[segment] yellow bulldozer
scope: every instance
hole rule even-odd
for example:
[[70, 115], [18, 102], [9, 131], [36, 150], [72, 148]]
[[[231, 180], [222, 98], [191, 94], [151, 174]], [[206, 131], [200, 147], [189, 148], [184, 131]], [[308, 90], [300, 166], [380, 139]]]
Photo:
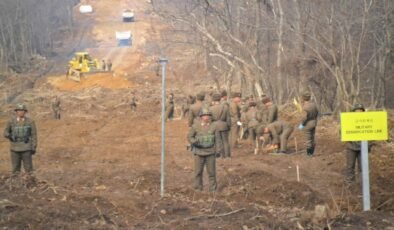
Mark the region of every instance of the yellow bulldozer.
[[67, 73], [67, 77], [68, 77], [74, 80], [79, 81], [84, 74], [93, 73], [99, 72], [101, 70], [100, 67], [99, 61], [97, 59], [93, 59], [88, 52], [76, 52], [74, 56], [69, 62], [69, 67]]

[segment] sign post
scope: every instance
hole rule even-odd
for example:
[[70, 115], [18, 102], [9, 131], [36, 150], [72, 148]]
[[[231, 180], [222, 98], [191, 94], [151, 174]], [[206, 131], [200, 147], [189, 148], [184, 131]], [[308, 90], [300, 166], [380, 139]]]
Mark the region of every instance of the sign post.
[[165, 173], [164, 169], [165, 161], [165, 119], [166, 121], [165, 114], [166, 93], [166, 65], [169, 61], [165, 58], [160, 58], [159, 63], [161, 64], [162, 68], [162, 112], [161, 117], [162, 117], [161, 121], [162, 125], [161, 130], [161, 168], [160, 166], [161, 172], [161, 179], [160, 194], [162, 198], [164, 195], [164, 183]]
[[368, 140], [388, 140], [387, 119], [387, 112], [381, 111], [376, 112], [351, 112], [341, 113], [341, 141], [361, 141], [361, 157], [362, 179], [363, 203], [363, 210], [366, 211], [370, 210], [370, 189], [369, 174], [368, 151]]

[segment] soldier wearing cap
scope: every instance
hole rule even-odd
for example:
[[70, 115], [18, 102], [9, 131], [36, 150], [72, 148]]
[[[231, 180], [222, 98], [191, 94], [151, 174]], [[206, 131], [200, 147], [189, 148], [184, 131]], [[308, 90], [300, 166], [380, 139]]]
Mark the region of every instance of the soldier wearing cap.
[[196, 100], [194, 96], [190, 95], [186, 98], [186, 102], [182, 105], [182, 112], [181, 117], [182, 119], [187, 116], [189, 115], [190, 111], [190, 106], [195, 103], [195, 99]]
[[298, 127], [299, 130], [303, 130], [306, 137], [306, 141], [307, 153], [308, 156], [313, 156], [315, 148], [315, 133], [317, 124], [318, 114], [319, 114], [318, 109], [316, 105], [312, 100], [311, 102], [311, 93], [309, 92], [304, 92], [302, 95], [302, 103], [303, 117]]
[[236, 146], [239, 133], [239, 128], [242, 124], [240, 121], [241, 114], [240, 111], [240, 107], [239, 105], [241, 101], [241, 93], [235, 91], [232, 95], [232, 100], [230, 104], [230, 117], [231, 121], [230, 136], [230, 145], [231, 151]]
[[265, 127], [263, 137], [264, 143], [272, 142], [271, 143], [271, 147], [275, 149], [280, 149], [278, 153], [283, 154], [287, 153], [287, 143], [290, 136], [294, 129], [292, 125], [286, 122], [282, 121], [275, 121], [275, 122], [268, 124], [266, 128]]
[[227, 92], [226, 90], [222, 90], [220, 94], [221, 96], [221, 103], [223, 103], [227, 105], [228, 106], [229, 106], [228, 101], [227, 102], [228, 98]]
[[216, 123], [211, 121], [212, 114], [209, 108], [205, 107], [201, 109], [200, 116], [200, 121], [193, 124], [189, 131], [188, 136], [188, 142], [192, 145], [194, 158], [194, 188], [199, 191], [203, 191], [203, 175], [204, 167], [205, 165], [207, 170], [209, 181], [209, 191], [213, 192], [217, 190], [216, 175], [216, 161], [217, 147], [216, 142], [218, 139], [218, 129]]
[[190, 107], [188, 123], [188, 126], [191, 127], [195, 122], [198, 123], [199, 121], [199, 114], [203, 104], [203, 102], [205, 98], [205, 93], [203, 92], [201, 92], [196, 95], [196, 102], [192, 105]]
[[228, 105], [224, 103], [220, 103], [221, 98], [221, 94], [215, 92], [212, 96], [212, 105], [210, 109], [212, 113], [212, 121], [215, 122], [218, 128], [219, 136], [219, 140], [217, 140], [217, 150], [220, 155], [222, 158], [226, 158], [231, 157], [229, 141], [229, 132], [231, 125], [231, 121], [229, 109]]
[[60, 100], [58, 96], [55, 96], [52, 101], [51, 104], [52, 109], [54, 117], [54, 119], [56, 119], [60, 120], [61, 116], [61, 104]]
[[[350, 141], [346, 143], [346, 147], [345, 151], [346, 157], [345, 179], [346, 185], [351, 186], [355, 181], [355, 173], [356, 161], [358, 165], [358, 171], [361, 172], [361, 142], [357, 141]], [[365, 112], [365, 108], [363, 104], [355, 104], [352, 108], [351, 112]], [[369, 149], [371, 146], [369, 141], [368, 146]]]
[[266, 111], [265, 123], [268, 124], [272, 123], [278, 120], [278, 107], [275, 103], [274, 105], [272, 101], [269, 97], [264, 97], [262, 101], [265, 107]]
[[175, 110], [174, 101], [174, 95], [172, 92], [168, 97], [168, 99], [166, 103], [165, 116], [166, 120], [171, 120], [173, 118], [174, 114], [174, 108]]
[[10, 148], [11, 152], [12, 170], [14, 177], [20, 173], [21, 169], [22, 161], [26, 173], [31, 175], [33, 170], [32, 155], [34, 155], [36, 151], [37, 145], [37, 135], [35, 121], [25, 116], [27, 112], [26, 106], [22, 104], [18, 104], [15, 109], [16, 115], [7, 122], [4, 132], [5, 137], [10, 140], [11, 144]]
[[257, 109], [256, 108], [256, 102], [252, 101], [250, 101], [248, 106], [250, 106], [245, 114], [245, 118], [244, 122], [246, 125], [248, 131], [248, 135], [249, 139], [252, 143], [254, 143], [256, 138], [256, 134], [255, 129], [258, 124], [258, 122], [256, 118]]
[[137, 109], [137, 100], [134, 93], [131, 94], [131, 99], [129, 103], [131, 111], [135, 112]]

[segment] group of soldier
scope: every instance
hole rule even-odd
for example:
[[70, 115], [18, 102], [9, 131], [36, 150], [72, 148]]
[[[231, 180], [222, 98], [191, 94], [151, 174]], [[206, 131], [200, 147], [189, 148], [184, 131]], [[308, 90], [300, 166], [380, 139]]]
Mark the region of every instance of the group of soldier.
[[[195, 97], [191, 96], [187, 97], [188, 104], [182, 108], [182, 117], [188, 117], [189, 132], [187, 137], [194, 157], [195, 179], [195, 190], [203, 190], [202, 178], [204, 167], [207, 168], [209, 179], [209, 190], [214, 192], [217, 188], [216, 177], [216, 157], [227, 159], [231, 158], [233, 149], [238, 146], [237, 140], [247, 135], [250, 141], [258, 148], [261, 141], [262, 146], [275, 151], [281, 155], [287, 153], [287, 142], [294, 128], [290, 123], [278, 119], [278, 108], [269, 97], [263, 95], [257, 100], [251, 98], [241, 99], [241, 93], [236, 92], [231, 94], [231, 100], [228, 99], [226, 90], [219, 93], [214, 93], [207, 98], [205, 93], [198, 93]], [[37, 148], [37, 132], [34, 120], [26, 116], [27, 110], [26, 105], [18, 104], [14, 109], [15, 115], [8, 121], [4, 130], [4, 135], [10, 142], [12, 169], [13, 175], [19, 175], [22, 163], [26, 172], [30, 175], [33, 170], [32, 157], [35, 153]], [[315, 149], [315, 134], [319, 112], [316, 105], [312, 100], [310, 92], [304, 92], [301, 97], [303, 115], [298, 126], [299, 130], [303, 131], [306, 137], [306, 152], [307, 156], [313, 156]], [[352, 184], [355, 180], [355, 166], [358, 161], [360, 170], [360, 155], [361, 151], [360, 142], [348, 142], [346, 149], [346, 159], [345, 182]], [[61, 104], [59, 99], [56, 95], [51, 102], [54, 119], [60, 119]], [[167, 102], [166, 117], [172, 117], [174, 110], [174, 97], [172, 93]], [[363, 104], [357, 104], [352, 108], [352, 112], [365, 112]], [[133, 101], [130, 105], [132, 110], [136, 110], [136, 100], [133, 94]]]
[[[278, 119], [278, 106], [272, 102], [271, 98], [263, 95], [257, 100], [252, 97], [242, 99], [241, 93], [237, 92], [232, 93], [231, 100], [228, 100], [227, 92], [223, 91], [220, 93], [212, 93], [207, 100], [204, 92], [199, 93], [194, 97], [190, 95], [187, 99], [187, 105], [182, 107], [183, 115], [188, 114], [188, 125], [190, 128], [188, 137], [194, 157], [195, 177], [195, 190], [202, 190], [202, 177], [204, 166], [206, 166], [209, 178], [209, 191], [216, 191], [216, 158], [219, 157], [226, 159], [231, 158], [231, 153], [234, 148], [238, 147], [238, 140], [247, 135], [250, 142], [256, 146], [255, 155], [259, 152], [261, 142], [265, 149], [273, 150], [278, 155], [287, 154], [287, 142], [293, 130], [293, 126], [289, 123]], [[302, 94], [302, 103], [303, 117], [297, 128], [304, 132], [307, 140], [307, 144], [306, 152], [308, 156], [313, 156], [315, 147], [315, 133], [318, 115], [318, 110], [316, 104], [312, 101], [310, 92], [306, 92]]]

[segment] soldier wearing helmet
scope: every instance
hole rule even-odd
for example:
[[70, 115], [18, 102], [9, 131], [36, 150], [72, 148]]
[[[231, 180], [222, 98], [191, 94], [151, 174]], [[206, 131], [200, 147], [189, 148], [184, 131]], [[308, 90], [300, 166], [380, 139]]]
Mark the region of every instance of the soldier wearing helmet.
[[317, 120], [319, 112], [317, 107], [315, 103], [311, 100], [311, 93], [309, 92], [304, 92], [301, 99], [302, 103], [303, 117], [298, 127], [298, 129], [303, 131], [306, 137], [306, 141], [307, 155], [309, 156], [313, 156], [315, 148], [315, 133], [317, 124]]
[[195, 190], [202, 191], [203, 189], [203, 175], [204, 167], [205, 165], [207, 170], [209, 181], [209, 191], [213, 192], [217, 190], [216, 175], [216, 164], [217, 146], [217, 142], [219, 139], [219, 133], [216, 122], [212, 122], [212, 113], [208, 107], [203, 107], [199, 113], [200, 118], [199, 122], [195, 122], [190, 129], [188, 135], [188, 142], [192, 145], [194, 158], [194, 186]]
[[13, 175], [16, 176], [20, 173], [22, 162], [26, 173], [31, 174], [33, 170], [32, 157], [35, 154], [37, 146], [37, 135], [35, 121], [26, 116], [28, 110], [24, 104], [18, 104], [15, 108], [15, 117], [11, 118], [7, 123], [4, 132], [4, 136], [10, 140], [11, 144], [10, 148], [11, 152], [12, 170]]

